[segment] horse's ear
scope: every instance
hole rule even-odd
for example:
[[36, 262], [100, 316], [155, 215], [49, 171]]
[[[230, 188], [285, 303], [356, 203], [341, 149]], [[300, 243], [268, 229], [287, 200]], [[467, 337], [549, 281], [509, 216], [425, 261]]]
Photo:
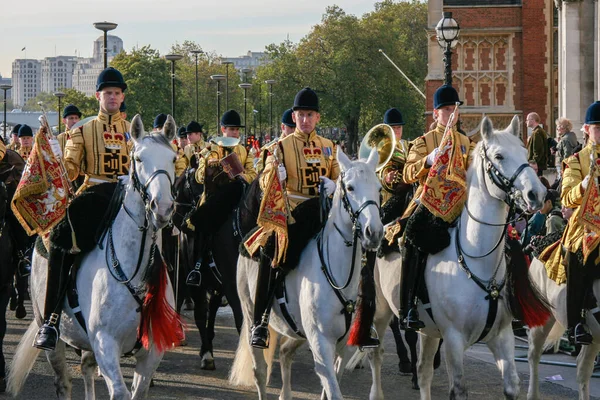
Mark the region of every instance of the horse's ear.
[[345, 154], [339, 146], [337, 146], [337, 160], [340, 165], [342, 171], [345, 171], [351, 168], [351, 161]]
[[136, 141], [142, 138], [146, 133], [144, 130], [142, 119], [139, 114], [136, 114], [132, 120], [131, 123], [131, 132], [130, 132], [132, 140]]
[[379, 155], [377, 149], [373, 146], [369, 155], [367, 162], [367, 164], [375, 170], [376, 169], [379, 162]]
[[481, 123], [481, 133], [484, 140], [484, 141], [488, 141], [491, 140], [494, 134], [493, 127], [493, 125], [490, 119], [486, 116], [487, 117], [484, 117]]
[[175, 137], [176, 130], [177, 128], [174, 120], [172, 116], [169, 114], [163, 127], [163, 133], [169, 142], [170, 141]]
[[512, 134], [515, 136], [520, 138], [521, 136], [520, 134], [521, 126], [519, 118], [517, 115], [515, 115], [512, 120], [509, 128]]

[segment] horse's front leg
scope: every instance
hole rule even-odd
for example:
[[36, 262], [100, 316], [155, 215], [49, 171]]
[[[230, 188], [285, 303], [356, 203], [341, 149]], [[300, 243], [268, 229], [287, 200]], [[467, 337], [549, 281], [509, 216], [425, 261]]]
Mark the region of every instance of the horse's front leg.
[[90, 338], [93, 338], [92, 343], [94, 353], [101, 355], [97, 360], [100, 371], [106, 382], [108, 387], [111, 400], [131, 400], [131, 394], [128, 389], [123, 378], [120, 364], [121, 348], [115, 339], [109, 335], [102, 334], [101, 332], [95, 333], [90, 332]]
[[280, 365], [282, 380], [282, 387], [279, 399], [282, 400], [292, 400], [291, 377], [291, 367], [293, 360], [293, 358], [297, 350], [304, 342], [304, 340], [299, 340], [283, 336], [282, 335], [279, 351]]
[[516, 399], [520, 393], [519, 379], [514, 359], [514, 336], [510, 322], [503, 328], [501, 330], [498, 335], [489, 340], [487, 344], [494, 356], [497, 364], [502, 374], [504, 382], [504, 395], [506, 399]]
[[545, 342], [547, 337], [555, 323], [555, 319], [552, 315], [544, 327], [537, 327], [529, 329], [529, 341], [528, 358], [530, 374], [529, 387], [527, 397], [528, 400], [537, 400], [540, 398], [539, 389], [539, 377], [538, 373], [540, 360], [543, 352]]
[[97, 363], [93, 352], [89, 351], [83, 351], [81, 359], [81, 371], [84, 383], [85, 397], [86, 400], [95, 400], [95, 385], [94, 380], [95, 370], [97, 366]]
[[215, 365], [213, 353], [213, 342], [215, 334], [215, 327], [216, 315], [222, 301], [222, 295], [212, 294], [209, 301], [208, 308], [208, 315], [206, 327], [205, 342], [203, 339], [201, 354], [201, 369], [206, 370], [215, 370]]
[[420, 354], [417, 366], [418, 385], [420, 389], [421, 400], [431, 400], [431, 386], [433, 375], [433, 361], [438, 348], [440, 339], [421, 334], [420, 341]]
[[310, 334], [306, 334], [312, 351], [315, 364], [315, 371], [319, 377], [327, 399], [330, 400], [338, 400], [343, 398], [340, 389], [335, 368], [336, 346], [336, 340], [327, 336], [315, 330]]
[[145, 399], [147, 396], [151, 381], [154, 373], [158, 367], [162, 359], [164, 354], [157, 351], [155, 346], [152, 346], [148, 352], [136, 357], [136, 364], [132, 387], [133, 395], [132, 400]]
[[[368, 353], [372, 376], [372, 384], [369, 397], [370, 400], [379, 400], [384, 398], [381, 380], [381, 367], [383, 363], [384, 347], [383, 339], [388, 325], [393, 325], [399, 320], [393, 317], [393, 313], [387, 302], [377, 302], [376, 311], [374, 319], [374, 323], [378, 336], [381, 340], [381, 345]], [[397, 335], [393, 328], [397, 351], [400, 358], [400, 366], [403, 363], [401, 353], [402, 351], [405, 358], [408, 360], [407, 352], [403, 342], [399, 328], [396, 324], [397, 330]]]
[[590, 380], [594, 367], [594, 363], [596, 356], [600, 350], [600, 345], [595, 343], [589, 345], [581, 346], [581, 350], [577, 358], [577, 381], [579, 385], [579, 400], [589, 400], [590, 396]]

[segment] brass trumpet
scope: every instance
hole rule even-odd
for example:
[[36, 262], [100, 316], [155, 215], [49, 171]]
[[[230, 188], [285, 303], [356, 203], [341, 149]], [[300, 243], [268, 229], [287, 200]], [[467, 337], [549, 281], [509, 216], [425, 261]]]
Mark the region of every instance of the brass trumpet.
[[362, 140], [358, 153], [359, 157], [364, 159], [368, 158], [370, 153], [373, 148], [377, 149], [379, 159], [376, 171], [384, 188], [389, 192], [393, 192], [392, 186], [386, 182], [384, 178], [389, 171], [394, 170], [398, 171], [394, 184], [402, 181], [402, 170], [393, 165], [387, 165], [392, 158], [396, 144], [395, 134], [391, 126], [386, 124], [379, 124], [370, 129]]

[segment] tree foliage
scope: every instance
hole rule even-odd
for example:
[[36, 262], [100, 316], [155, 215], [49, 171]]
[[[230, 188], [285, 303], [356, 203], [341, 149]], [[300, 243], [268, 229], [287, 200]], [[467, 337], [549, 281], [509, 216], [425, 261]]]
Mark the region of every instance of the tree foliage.
[[[61, 108], [63, 108], [69, 104], [73, 104], [77, 106], [82, 113], [82, 118], [95, 115], [98, 113], [98, 101], [95, 97], [87, 96], [83, 93], [71, 88], [67, 89], [64, 88], [59, 90], [66, 94], [61, 100]], [[41, 92], [34, 98], [29, 99], [25, 106], [23, 107], [23, 111], [40, 111], [41, 109], [37, 102], [42, 102], [47, 111], [53, 111], [58, 110], [58, 98], [52, 94]], [[61, 116], [62, 114], [62, 109], [58, 111]]]

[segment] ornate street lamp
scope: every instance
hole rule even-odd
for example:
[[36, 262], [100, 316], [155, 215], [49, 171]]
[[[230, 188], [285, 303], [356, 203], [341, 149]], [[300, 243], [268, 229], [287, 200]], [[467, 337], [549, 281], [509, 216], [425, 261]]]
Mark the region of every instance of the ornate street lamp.
[[61, 131], [61, 101], [64, 96], [65, 98], [65, 93], [59, 91], [54, 93], [54, 94], [58, 99], [58, 132], [60, 135]]
[[171, 113], [172, 117], [176, 120], [175, 113], [175, 62], [183, 58], [183, 56], [178, 54], [169, 54], [165, 55], [165, 60], [171, 61], [171, 84], [172, 88], [171, 101]]
[[215, 81], [217, 82], [217, 117], [216, 134], [218, 135], [220, 123], [220, 98], [221, 94], [220, 89], [220, 82], [224, 80], [226, 80], [226, 76], [221, 74], [217, 74], [215, 75], [211, 75], [210, 78]]
[[198, 58], [199, 54], [205, 53], [201, 50], [191, 50], [191, 51], [195, 56], [195, 83], [196, 105], [196, 121], [199, 121], [199, 97], [198, 78]]
[[247, 137], [247, 131], [248, 127], [247, 118], [247, 90], [251, 88], [253, 84], [247, 83], [242, 83], [238, 86], [244, 90], [244, 130], [245, 140]]
[[452, 48], [456, 46], [460, 30], [459, 24], [452, 17], [452, 12], [443, 12], [443, 18], [438, 23], [435, 29], [438, 43], [441, 47], [445, 49], [444, 53], [445, 75], [445, 84], [452, 85], [452, 67], [451, 62], [452, 52]]
[[270, 136], [269, 140], [273, 140], [273, 132], [272, 105], [272, 94], [273, 96], [272, 89], [274, 83], [275, 85], [276, 81], [271, 79], [270, 79], [265, 81], [266, 84], [269, 85], [269, 104], [270, 110], [269, 114], [270, 114], [269, 118], [270, 124], [269, 133], [270, 131]]
[[3, 125], [4, 129], [3, 133], [4, 137], [4, 142], [8, 144], [7, 137], [7, 122], [6, 118], [7, 110], [7, 91], [11, 89], [13, 85], [6, 84], [2, 84], [1, 86], [0, 84], [0, 89], [4, 91], [3, 110]]
[[223, 65], [226, 65], [226, 105], [226, 109], [229, 109], [228, 102], [228, 97], [229, 91], [228, 80], [229, 74], [228, 69], [229, 71], [229, 65], [233, 64], [233, 62], [231, 61], [221, 61], [222, 66]]
[[248, 82], [248, 75], [250, 72], [251, 74], [253, 70], [250, 68], [244, 68], [240, 70], [244, 75], [244, 82]]
[[116, 29], [117, 25], [119, 24], [103, 21], [105, 22], [99, 22], [93, 23], [94, 27], [104, 32], [104, 43], [103, 47], [104, 47], [103, 51], [104, 69], [108, 68], [107, 67], [107, 32]]

